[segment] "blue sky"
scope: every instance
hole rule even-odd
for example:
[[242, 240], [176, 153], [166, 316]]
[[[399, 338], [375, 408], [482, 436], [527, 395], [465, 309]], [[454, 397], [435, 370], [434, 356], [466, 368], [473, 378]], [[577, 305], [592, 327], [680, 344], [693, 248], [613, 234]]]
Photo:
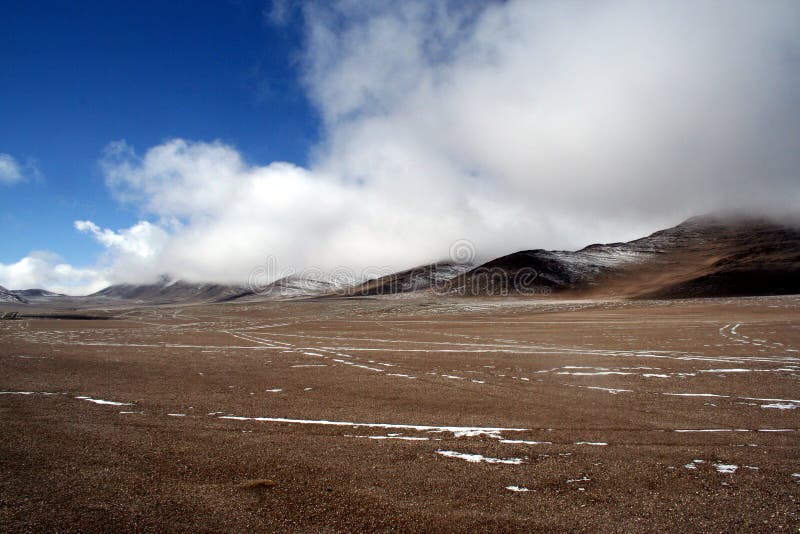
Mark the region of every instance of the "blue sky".
[[36, 249], [54, 250], [71, 264], [88, 265], [102, 249], [101, 245], [72, 228], [76, 219], [92, 219], [112, 228], [128, 227], [141, 217], [136, 207], [113, 201], [97, 164], [107, 143], [122, 139], [141, 150], [175, 137], [193, 140], [221, 140], [238, 148], [252, 162], [283, 160], [304, 165], [309, 147], [317, 140], [318, 122], [300, 87], [301, 28], [298, 24], [270, 25], [264, 14], [270, 5], [257, 1], [172, 2], [152, 1], [85, 1], [75, 2], [54, 1], [4, 2], [0, 10], [0, 149], [27, 167], [26, 181], [1, 188], [0, 262], [13, 262]]
[[16, 289], [37, 287], [83, 295], [113, 283], [157, 281], [162, 275], [198, 282], [246, 283], [255, 272], [273, 280], [290, 272], [341, 273], [360, 279], [449, 258], [456, 244], [469, 243], [475, 262], [526, 249], [575, 249], [594, 243], [631, 240], [703, 213], [730, 210], [797, 216], [800, 192], [800, 4], [795, 0], [709, 0], [564, 2], [560, 0], [403, 0], [57, 1], [2, 2], [0, 22], [0, 285]]

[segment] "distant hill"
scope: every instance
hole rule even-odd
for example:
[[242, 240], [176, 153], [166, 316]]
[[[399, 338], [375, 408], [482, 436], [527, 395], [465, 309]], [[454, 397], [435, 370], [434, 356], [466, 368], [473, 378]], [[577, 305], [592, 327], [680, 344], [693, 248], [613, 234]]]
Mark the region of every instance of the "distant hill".
[[362, 296], [385, 295], [425, 290], [439, 287], [476, 266], [470, 263], [459, 263], [448, 261], [442, 261], [409, 269], [374, 279], [354, 286], [341, 292], [349, 296]]
[[793, 223], [781, 223], [761, 218], [712, 215], [692, 218], [676, 226], [627, 243], [595, 244], [575, 252], [536, 250], [522, 251], [495, 259], [452, 280], [446, 289], [455, 293], [477, 295], [548, 292], [552, 294], [592, 297], [671, 298], [766, 295], [800, 293], [800, 226]]
[[241, 285], [190, 282], [163, 277], [153, 284], [116, 284], [85, 297], [68, 297], [40, 289], [14, 291], [0, 287], [0, 303], [71, 307], [202, 303], [283, 300], [317, 297], [365, 297], [423, 292], [432, 295], [545, 295], [569, 298], [680, 298], [800, 294], [800, 222], [779, 222], [763, 218], [736, 216], [708, 215], [689, 219], [676, 226], [627, 243], [594, 244], [577, 251], [525, 250], [497, 258], [479, 266], [444, 261], [409, 269], [344, 288], [326, 281], [290, 276], [255, 289]]
[[0, 303], [24, 304], [28, 301], [23, 297], [20, 296], [15, 292], [7, 289], [0, 285]]
[[334, 287], [332, 283], [320, 280], [295, 276], [287, 276], [262, 287], [254, 288], [249, 288], [239, 295], [233, 295], [222, 300], [229, 301], [251, 301], [284, 300], [313, 297], [327, 294], [333, 291]]
[[182, 303], [210, 303], [219, 302], [281, 300], [321, 295], [331, 291], [332, 285], [323, 281], [290, 276], [278, 280], [260, 288], [255, 289], [241, 285], [231, 285], [211, 283], [193, 283], [181, 280], [172, 280], [166, 277], [153, 284], [119, 284], [110, 286], [86, 297], [88, 299], [104, 299], [125, 300], [143, 304]]
[[119, 284], [113, 285], [90, 295], [86, 298], [106, 298], [122, 300], [127, 300], [150, 304], [169, 303], [212, 302], [228, 299], [248, 293], [248, 290], [240, 286], [210, 283], [193, 283], [180, 280], [172, 280], [165, 277], [153, 284]]
[[53, 292], [42, 289], [27, 289], [23, 290], [16, 290], [12, 292], [19, 296], [26, 298], [41, 298], [58, 297], [62, 297], [66, 295], [58, 293]]

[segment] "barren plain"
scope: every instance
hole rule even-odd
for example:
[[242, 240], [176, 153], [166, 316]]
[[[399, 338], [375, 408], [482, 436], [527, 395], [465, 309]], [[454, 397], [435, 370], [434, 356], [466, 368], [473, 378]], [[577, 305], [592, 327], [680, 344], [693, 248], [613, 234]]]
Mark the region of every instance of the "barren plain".
[[660, 301], [385, 298], [150, 307], [92, 311], [104, 320], [38, 318], [0, 321], [0, 529], [7, 532], [60, 531], [514, 531], [797, 531], [800, 516], [800, 296]]

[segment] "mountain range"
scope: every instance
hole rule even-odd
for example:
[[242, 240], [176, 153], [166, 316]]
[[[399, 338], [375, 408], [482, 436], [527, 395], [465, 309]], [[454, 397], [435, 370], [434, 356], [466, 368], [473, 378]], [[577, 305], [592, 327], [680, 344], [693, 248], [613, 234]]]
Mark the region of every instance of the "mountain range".
[[[800, 293], [800, 225], [774, 222], [769, 219], [712, 215], [692, 218], [676, 226], [627, 243], [593, 244], [575, 252], [536, 250], [521, 251], [491, 261], [448, 282], [448, 289], [454, 292], [477, 295], [505, 292], [513, 293], [540, 292], [578, 297], [677, 298], [791, 294]], [[492, 273], [504, 273], [506, 284], [493, 282]]]
[[800, 223], [741, 216], [706, 215], [689, 219], [678, 225], [626, 243], [594, 244], [576, 251], [525, 250], [497, 258], [481, 265], [443, 261], [417, 267], [344, 287], [327, 281], [302, 278], [295, 276], [283, 278], [257, 289], [243, 285], [196, 283], [164, 277], [152, 284], [116, 284], [86, 297], [68, 297], [40, 289], [15, 291], [0, 287], [0, 303], [15, 305], [39, 304], [101, 305], [128, 304], [178, 304], [346, 297], [372, 297], [382, 295], [421, 294], [482, 296], [531, 295], [571, 298], [682, 298], [792, 294], [800, 293]]

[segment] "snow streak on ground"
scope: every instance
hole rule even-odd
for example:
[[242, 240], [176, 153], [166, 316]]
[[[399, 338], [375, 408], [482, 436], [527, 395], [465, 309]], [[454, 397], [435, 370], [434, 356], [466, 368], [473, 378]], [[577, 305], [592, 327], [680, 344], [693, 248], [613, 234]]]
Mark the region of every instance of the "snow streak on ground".
[[425, 432], [450, 432], [456, 437], [473, 437], [481, 435], [497, 436], [504, 432], [523, 432], [527, 430], [523, 428], [507, 428], [452, 426], [442, 426], [388, 423], [371, 423], [340, 421], [293, 419], [272, 417], [247, 417], [227, 415], [218, 418], [230, 420], [263, 422], [331, 426], [341, 426], [357, 428], [361, 427], [374, 428], [397, 429], [413, 430]]
[[95, 399], [87, 396], [77, 396], [76, 399], [82, 400], [96, 404], [107, 405], [120, 406], [131, 405], [134, 403], [119, 402], [99, 399]]
[[435, 453], [450, 458], [457, 458], [472, 463], [506, 464], [514, 465], [518, 465], [523, 462], [523, 458], [496, 458], [486, 457], [480, 454], [474, 454], [445, 450], [436, 450]]

